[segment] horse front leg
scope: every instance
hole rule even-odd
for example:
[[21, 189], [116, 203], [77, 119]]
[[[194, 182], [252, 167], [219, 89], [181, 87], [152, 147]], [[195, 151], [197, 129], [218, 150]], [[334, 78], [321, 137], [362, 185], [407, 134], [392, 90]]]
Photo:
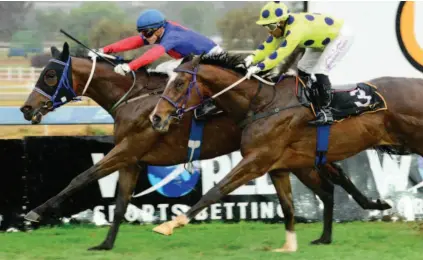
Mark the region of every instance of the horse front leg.
[[[154, 228], [153, 231], [165, 235], [172, 235], [174, 228], [181, 227], [187, 225], [189, 221], [205, 208], [218, 201], [223, 197], [239, 187], [260, 176], [264, 175], [269, 168], [269, 163], [262, 159], [258, 159], [257, 155], [252, 153], [246, 156], [240, 161], [236, 167], [231, 170], [229, 174], [224, 177], [218, 184], [211, 189], [185, 214], [177, 216], [175, 219], [164, 223]], [[264, 155], [260, 158], [266, 158]]]
[[29, 212], [24, 218], [30, 221], [37, 222], [41, 220], [41, 216], [46, 212], [55, 208], [59, 207], [60, 203], [77, 191], [90, 183], [108, 175], [131, 164], [136, 163], [136, 157], [132, 156], [128, 153], [128, 141], [124, 140], [113, 148], [102, 160], [74, 178], [67, 187], [41, 205]]
[[140, 172], [145, 175], [147, 172], [147, 165], [143, 163], [140, 165], [136, 164], [130, 165], [124, 168], [119, 171], [119, 189], [118, 196], [116, 200], [116, 207], [114, 213], [114, 217], [113, 222], [104, 241], [99, 245], [88, 249], [90, 250], [110, 250], [113, 248], [121, 222], [123, 219], [127, 209], [128, 204], [131, 198], [133, 191], [135, 188]]
[[286, 237], [285, 244], [281, 248], [273, 250], [275, 252], [293, 252], [297, 251], [298, 247], [297, 239], [294, 227], [295, 227], [294, 218], [294, 208], [292, 194], [291, 184], [289, 176], [289, 172], [284, 171], [280, 170], [274, 170], [269, 172], [272, 182], [275, 188], [284, 216], [285, 227], [286, 231], [285, 236]]

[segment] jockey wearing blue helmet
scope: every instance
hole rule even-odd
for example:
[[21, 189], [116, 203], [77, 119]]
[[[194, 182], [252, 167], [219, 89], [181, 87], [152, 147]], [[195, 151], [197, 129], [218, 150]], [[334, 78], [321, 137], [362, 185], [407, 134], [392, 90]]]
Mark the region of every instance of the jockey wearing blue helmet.
[[157, 29], [161, 27], [165, 24], [165, 19], [164, 15], [160, 12], [154, 9], [153, 9], [145, 11], [141, 14], [137, 20], [137, 29], [139, 33], [143, 30], [150, 29]]
[[[101, 53], [115, 53], [135, 49], [147, 45], [155, 44], [155, 46], [147, 51], [140, 57], [127, 64], [127, 63], [117, 65], [114, 69], [115, 72], [124, 75], [130, 71], [134, 71], [141, 67], [152, 63], [166, 53], [175, 59], [179, 59], [191, 54], [199, 55], [203, 53], [210, 54], [224, 52], [221, 48], [209, 38], [182, 26], [174, 22], [165, 19], [165, 16], [159, 11], [154, 9], [150, 9], [142, 12], [137, 20], [137, 30], [140, 35], [130, 37], [104, 47], [97, 51], [101, 56]], [[94, 53], [89, 53], [90, 56], [95, 55]]]

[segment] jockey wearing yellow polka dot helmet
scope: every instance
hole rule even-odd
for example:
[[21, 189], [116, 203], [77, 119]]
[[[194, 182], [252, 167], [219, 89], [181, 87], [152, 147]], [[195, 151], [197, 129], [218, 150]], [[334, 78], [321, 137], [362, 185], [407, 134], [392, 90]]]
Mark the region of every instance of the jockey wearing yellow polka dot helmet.
[[[335, 18], [329, 15], [324, 14], [303, 12], [297, 13], [290, 13], [286, 5], [280, 2], [269, 2], [260, 11], [259, 18], [256, 24], [266, 27], [270, 35], [252, 54], [245, 58], [245, 64], [248, 68], [247, 79], [253, 74], [274, 69], [298, 47], [307, 49], [299, 62], [297, 66], [299, 75], [305, 83], [311, 83], [311, 93], [314, 106], [317, 112], [317, 119], [310, 122], [313, 125], [318, 125], [331, 124], [333, 121], [332, 114], [329, 107], [332, 99], [331, 90], [331, 84], [328, 77], [329, 73], [335, 65], [346, 53], [351, 45], [353, 36], [351, 32], [342, 19]], [[311, 78], [313, 74], [318, 81], [312, 82]]]
[[[289, 10], [287, 6], [281, 2], [279, 1], [274, 1], [267, 4], [261, 9], [260, 14], [259, 20], [255, 23], [263, 26], [267, 26], [271, 24], [275, 24], [275, 25], [280, 22], [283, 21], [287, 20], [289, 16]], [[271, 30], [271, 28], [268, 29]]]

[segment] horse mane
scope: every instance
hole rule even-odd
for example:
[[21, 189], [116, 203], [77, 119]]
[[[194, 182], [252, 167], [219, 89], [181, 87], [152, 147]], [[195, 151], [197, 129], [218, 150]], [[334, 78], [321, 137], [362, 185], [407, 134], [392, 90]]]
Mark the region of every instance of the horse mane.
[[[217, 53], [219, 54], [206, 55], [202, 56], [201, 59], [200, 63], [206, 65], [211, 65], [220, 66], [218, 67], [229, 69], [241, 74], [245, 74], [248, 70], [243, 66], [238, 67], [236, 66], [241, 65], [245, 62], [244, 61], [243, 57], [240, 55], [231, 55], [227, 52]], [[191, 54], [187, 56], [182, 60], [181, 64], [183, 64], [192, 60], [195, 56], [196, 55]]]
[[[201, 57], [200, 63], [206, 65], [213, 65], [218, 66], [222, 68], [229, 69], [240, 74], [244, 75], [248, 72], [244, 65], [244, 58], [240, 55], [232, 55], [227, 52], [222, 52], [222, 53], [210, 55], [205, 55]], [[280, 69], [279, 75], [288, 72], [292, 65], [297, 61], [298, 55], [304, 53], [304, 49], [296, 48], [284, 61]], [[182, 60], [181, 64], [191, 61], [195, 57], [192, 54], [187, 56]], [[268, 73], [270, 71], [266, 71], [258, 74], [260, 76]], [[286, 75], [287, 78], [294, 75]]]

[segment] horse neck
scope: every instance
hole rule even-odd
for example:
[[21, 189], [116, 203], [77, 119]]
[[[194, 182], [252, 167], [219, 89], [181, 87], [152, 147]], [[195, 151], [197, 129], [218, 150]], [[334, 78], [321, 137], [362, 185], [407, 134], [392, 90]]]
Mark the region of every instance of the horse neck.
[[[234, 88], [222, 94], [215, 99], [220, 108], [226, 111], [228, 115], [237, 121], [241, 121], [246, 117], [246, 113], [250, 110], [255, 111], [259, 109], [262, 109], [268, 105], [273, 100], [274, 90], [271, 86], [263, 86], [259, 91], [260, 82], [256, 80], [245, 80]], [[201, 71], [200, 77], [202, 82], [204, 82], [211, 91], [213, 95], [223, 90], [241, 78], [241, 76], [235, 73], [208, 65], [205, 65]], [[215, 77], [219, 74], [218, 78]]]
[[[92, 79], [84, 95], [92, 99], [105, 110], [108, 111], [118, 102], [120, 98], [124, 96], [133, 84], [133, 80], [132, 75], [126, 76], [122, 76], [113, 72], [112, 68], [107, 64], [97, 63], [96, 68]], [[78, 82], [77, 91], [78, 94], [82, 94], [84, 88], [91, 72], [92, 62], [84, 59], [73, 59], [73, 72], [77, 82]], [[147, 85], [149, 80], [150, 80], [146, 72], [141, 71], [136, 73], [137, 79], [136, 85], [127, 98], [130, 98], [148, 91], [142, 88]], [[166, 80], [163, 80], [162, 86], [165, 87]]]

